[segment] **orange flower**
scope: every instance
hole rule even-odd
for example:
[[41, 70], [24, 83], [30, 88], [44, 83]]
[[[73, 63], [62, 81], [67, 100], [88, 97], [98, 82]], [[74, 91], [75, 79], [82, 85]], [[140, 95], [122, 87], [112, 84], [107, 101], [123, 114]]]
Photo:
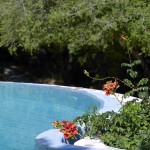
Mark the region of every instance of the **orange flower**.
[[65, 133], [66, 132], [65, 129], [60, 129], [60, 132]]
[[55, 121], [52, 123], [54, 126], [54, 128], [60, 129], [60, 133], [61, 131], [64, 135], [64, 138], [68, 139], [69, 138], [76, 138], [74, 137], [78, 134], [78, 130], [76, 124], [72, 122], [65, 121], [59, 122], [60, 121]]
[[119, 85], [117, 81], [113, 82], [111, 81], [107, 81], [106, 84], [103, 85], [103, 90], [105, 91], [107, 96], [115, 93], [116, 89], [119, 88]]
[[113, 92], [109, 90], [107, 90], [106, 93], [107, 96], [111, 95], [112, 93], [113, 95]]
[[60, 122], [56, 120], [57, 121], [52, 122], [52, 124], [55, 128], [59, 128], [60, 124]]
[[65, 126], [65, 130], [69, 132], [71, 132], [77, 129], [76, 125], [74, 123], [70, 122]]
[[63, 121], [62, 120], [61, 125], [65, 127], [67, 125], [67, 121]]
[[73, 136], [74, 134], [74, 136], [78, 134], [78, 133], [77, 129], [73, 129], [71, 132]]
[[67, 139], [71, 138], [71, 134], [69, 133], [64, 133], [64, 138]]

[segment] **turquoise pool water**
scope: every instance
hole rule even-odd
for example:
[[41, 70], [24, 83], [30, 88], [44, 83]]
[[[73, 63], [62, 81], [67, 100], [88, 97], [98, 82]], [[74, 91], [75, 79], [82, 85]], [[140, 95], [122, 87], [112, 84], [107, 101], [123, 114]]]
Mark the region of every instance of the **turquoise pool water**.
[[73, 89], [56, 86], [52, 86], [35, 84], [24, 84], [18, 83], [0, 82], [0, 150], [32, 150], [36, 149], [34, 145], [35, 144], [34, 140], [35, 136], [42, 132], [52, 128], [51, 123], [55, 120], [71, 120], [78, 116], [83, 114], [90, 107], [94, 105], [100, 106], [100, 102], [95, 98], [85, 93], [81, 93], [77, 90], [73, 90]]

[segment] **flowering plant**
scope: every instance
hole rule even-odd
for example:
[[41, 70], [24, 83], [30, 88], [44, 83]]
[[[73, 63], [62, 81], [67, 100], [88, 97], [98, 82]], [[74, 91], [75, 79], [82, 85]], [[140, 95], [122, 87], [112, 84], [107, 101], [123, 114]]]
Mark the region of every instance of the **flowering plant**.
[[60, 132], [62, 132], [64, 136], [65, 139], [74, 139], [78, 134], [78, 129], [75, 123], [67, 121], [64, 121], [60, 122], [56, 120], [57, 121], [55, 121], [52, 123], [54, 127], [54, 128], [59, 129], [60, 129]]
[[[133, 150], [138, 149], [143, 150], [150, 149], [150, 126], [149, 122], [150, 114], [150, 98], [149, 94], [150, 88], [147, 86], [149, 81], [148, 78], [144, 78], [140, 79], [138, 78], [137, 65], [140, 65], [142, 63], [141, 60], [136, 60], [132, 61], [130, 53], [130, 46], [131, 40], [125, 35], [121, 34], [120, 38], [122, 46], [126, 47], [128, 49], [129, 63], [122, 63], [120, 67], [126, 67], [126, 71], [130, 78], [121, 79], [114, 77], [109, 77], [99, 78], [90, 76], [88, 71], [84, 70], [84, 74], [88, 77], [94, 80], [103, 81], [108, 80], [103, 86], [103, 90], [107, 96], [112, 95], [122, 104], [124, 98], [131, 96], [135, 96], [131, 101], [124, 103], [120, 109], [118, 112], [113, 111], [109, 111], [102, 113], [97, 112], [97, 107], [93, 106], [93, 111], [89, 111], [82, 115], [76, 118], [76, 122], [82, 125], [84, 124], [86, 131], [83, 136], [89, 136], [93, 138], [99, 138], [107, 145], [124, 149]], [[119, 87], [119, 82], [127, 88], [127, 92], [123, 96], [119, 97], [116, 91]], [[137, 102], [138, 98], [141, 100]]]
[[[138, 79], [138, 72], [135, 70], [137, 65], [141, 64], [141, 60], [137, 60], [131, 61], [129, 54], [130, 63], [122, 63], [121, 67], [122, 66], [127, 68], [127, 74], [129, 75], [129, 79], [125, 79], [121, 80], [121, 79], [115, 77], [111, 77], [97, 78], [90, 76], [88, 71], [84, 70], [84, 74], [88, 77], [94, 80], [102, 81], [107, 80], [103, 86], [102, 85], [103, 90], [107, 96], [112, 95], [116, 99], [122, 104], [123, 104], [123, 99], [130, 96], [136, 96], [131, 102], [124, 103], [118, 112], [113, 111], [109, 111], [102, 113], [97, 112], [97, 108], [98, 107], [94, 106], [92, 111], [88, 111], [81, 116], [75, 118], [76, 122], [85, 127], [86, 131], [83, 136], [89, 136], [93, 138], [99, 138], [107, 145], [124, 149], [133, 150], [138, 149], [145, 150], [150, 148], [150, 126], [149, 122], [150, 112], [150, 99], [149, 92], [150, 88], [147, 86], [148, 82], [147, 78]], [[119, 97], [116, 91], [119, 87], [119, 82], [129, 89], [123, 96]], [[122, 40], [127, 40], [127, 37], [121, 36]], [[142, 100], [137, 102], [138, 98]]]
[[119, 88], [119, 85], [117, 81], [113, 82], [111, 81], [107, 81], [106, 84], [103, 85], [103, 89], [106, 93], [107, 96], [113, 94], [115, 94], [116, 89]]

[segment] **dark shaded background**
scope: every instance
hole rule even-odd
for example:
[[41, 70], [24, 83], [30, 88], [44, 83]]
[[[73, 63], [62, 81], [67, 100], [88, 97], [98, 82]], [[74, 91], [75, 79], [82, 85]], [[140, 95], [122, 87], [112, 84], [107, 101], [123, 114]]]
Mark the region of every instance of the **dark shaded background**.
[[[125, 68], [121, 68], [121, 63], [129, 61], [127, 56], [124, 51], [119, 51], [115, 53], [110, 50], [107, 53], [103, 52], [94, 52], [94, 49], [91, 50], [86, 57], [86, 63], [79, 63], [82, 59], [83, 55], [86, 55], [86, 47], [80, 54], [74, 55], [69, 55], [67, 48], [60, 52], [54, 52], [54, 50], [40, 49], [38, 53], [31, 55], [28, 53], [21, 50], [14, 55], [10, 55], [7, 49], [1, 47], [0, 52], [0, 81], [4, 81], [25, 82], [40, 83], [54, 84], [70, 86], [85, 87], [91, 88], [102, 89], [102, 85], [107, 81], [94, 81], [83, 74], [83, 70], [85, 69], [90, 72], [91, 76], [102, 78], [108, 76], [112, 76], [117, 77], [123, 79], [128, 77]], [[142, 65], [136, 68], [139, 72], [139, 78], [147, 76], [148, 71], [147, 73]], [[122, 85], [118, 92], [124, 92], [128, 89]], [[149, 58], [144, 60], [148, 62], [146, 64], [150, 63]]]

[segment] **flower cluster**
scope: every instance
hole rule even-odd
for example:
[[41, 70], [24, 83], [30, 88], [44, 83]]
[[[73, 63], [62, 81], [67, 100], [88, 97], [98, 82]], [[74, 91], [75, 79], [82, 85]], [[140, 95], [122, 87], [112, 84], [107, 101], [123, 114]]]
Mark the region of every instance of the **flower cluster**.
[[73, 139], [74, 139], [77, 134], [78, 136], [78, 129], [75, 123], [67, 121], [64, 121], [60, 122], [56, 120], [57, 121], [55, 121], [52, 123], [54, 127], [55, 128], [60, 129], [60, 133], [61, 131], [64, 135], [64, 138], [66, 139], [70, 139], [68, 138]]
[[103, 85], [103, 90], [105, 91], [107, 96], [111, 94], [114, 94], [117, 88], [119, 88], [119, 85], [117, 81], [113, 82], [111, 81], [107, 81], [106, 84]]

